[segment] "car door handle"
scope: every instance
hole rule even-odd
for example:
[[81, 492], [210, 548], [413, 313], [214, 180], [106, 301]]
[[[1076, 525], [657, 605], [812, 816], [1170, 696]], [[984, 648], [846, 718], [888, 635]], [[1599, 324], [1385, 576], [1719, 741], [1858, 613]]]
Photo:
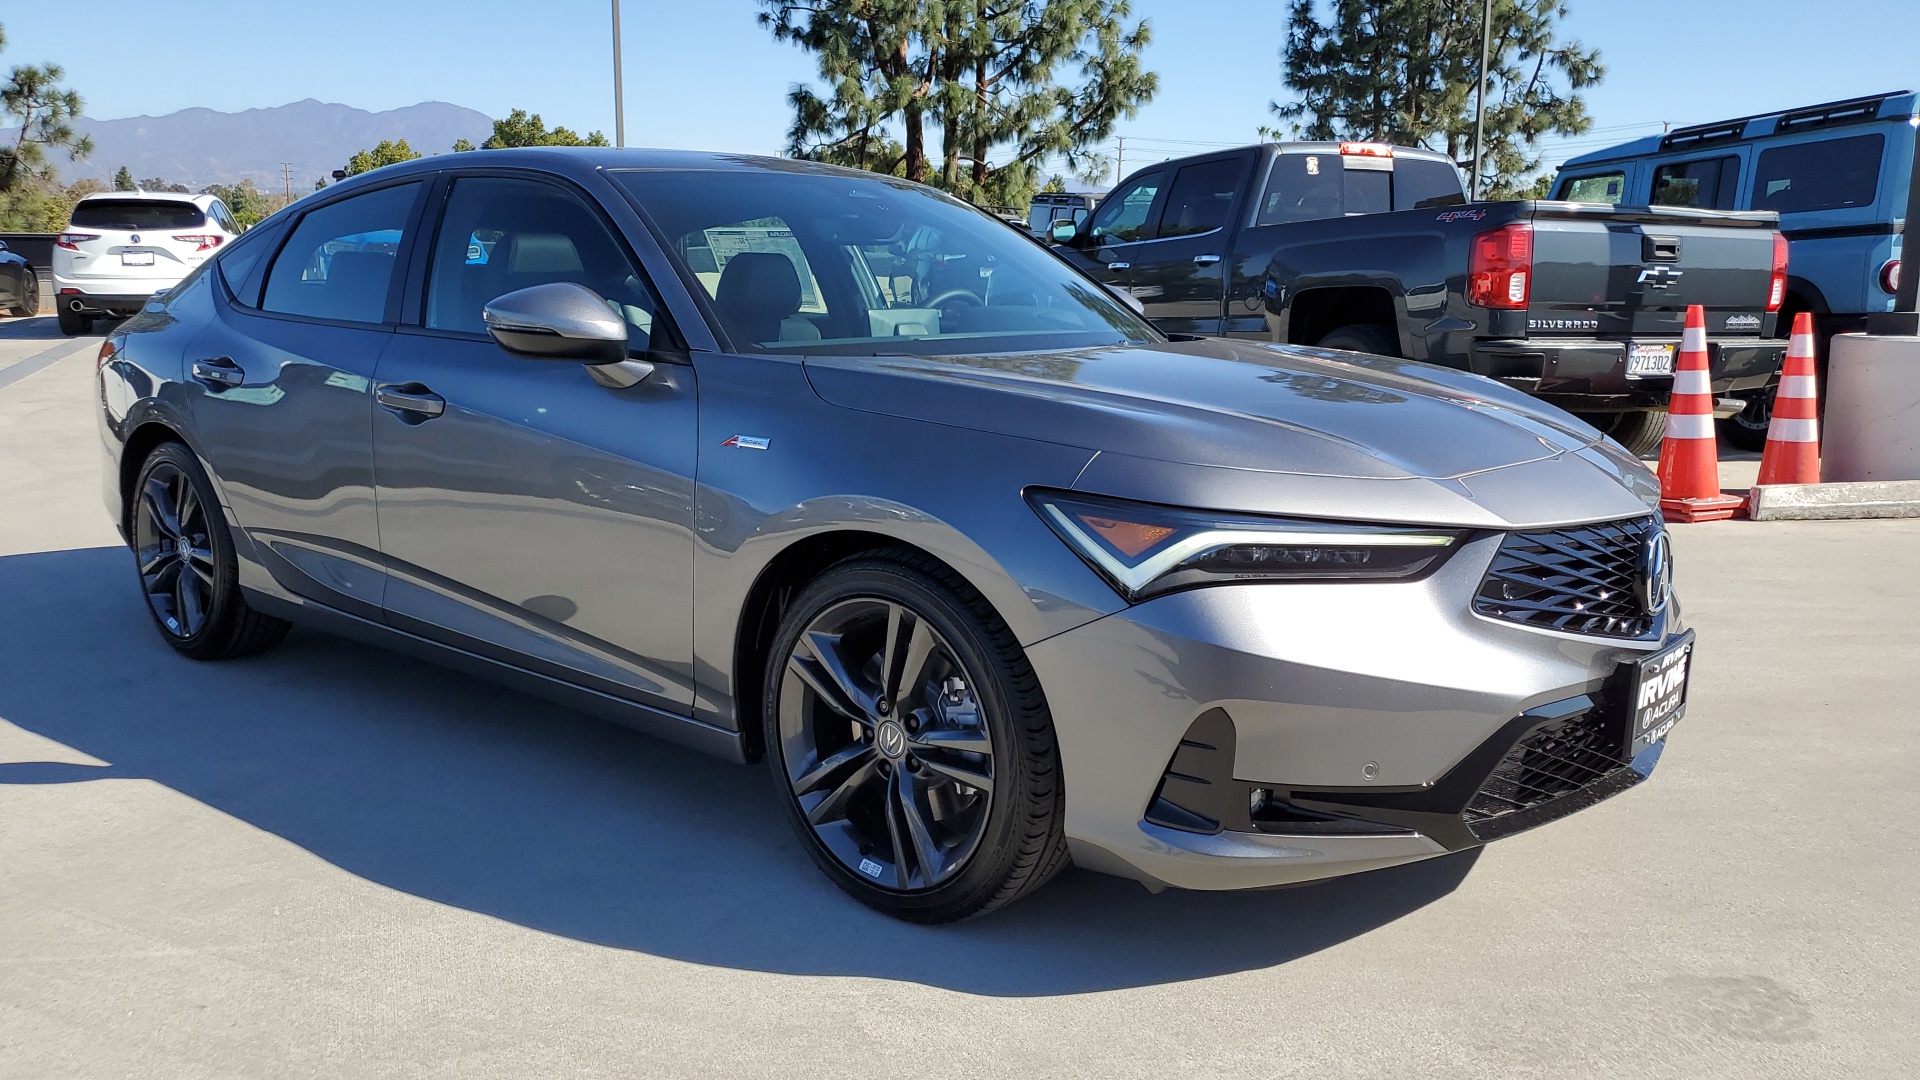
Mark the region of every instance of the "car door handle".
[[221, 356], [194, 361], [191, 366], [191, 374], [194, 379], [216, 391], [241, 385], [245, 380], [245, 372], [228, 357]]
[[1216, 254], [1201, 254], [1194, 257], [1192, 262], [1197, 265], [1212, 265], [1221, 262], [1221, 256]]
[[408, 414], [401, 419], [416, 422], [441, 416], [445, 410], [445, 399], [417, 383], [383, 384], [376, 389], [376, 400], [380, 405], [396, 412]]
[[1130, 262], [1124, 261], [1111, 262], [1106, 264], [1106, 269], [1110, 271], [1116, 271], [1130, 269]]

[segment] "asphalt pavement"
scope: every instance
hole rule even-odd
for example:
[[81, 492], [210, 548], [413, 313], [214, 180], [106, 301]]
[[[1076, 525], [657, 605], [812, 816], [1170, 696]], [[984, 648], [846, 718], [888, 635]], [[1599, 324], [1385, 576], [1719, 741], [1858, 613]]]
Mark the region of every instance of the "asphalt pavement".
[[1915, 673], [1920, 671], [1920, 520], [1677, 525], [1677, 587], [1700, 636], [1689, 709], [1652, 781], [1596, 808], [1470, 854], [1306, 888], [1243, 894], [1162, 893], [1076, 870], [1009, 911], [953, 928], [914, 928], [868, 913], [822, 879], [794, 842], [762, 770], [732, 766], [418, 662], [302, 630], [266, 657], [209, 666], [177, 658], [154, 635], [101, 500], [91, 361], [99, 337], [69, 342], [45, 319], [0, 321], [0, 1078], [121, 1077], [942, 1077], [1899, 1078], [1920, 1075], [1920, 795]]

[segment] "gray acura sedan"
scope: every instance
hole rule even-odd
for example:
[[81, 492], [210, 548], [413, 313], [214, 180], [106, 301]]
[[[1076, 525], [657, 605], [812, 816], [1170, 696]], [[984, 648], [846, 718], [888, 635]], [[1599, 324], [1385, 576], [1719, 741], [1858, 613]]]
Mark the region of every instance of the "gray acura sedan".
[[[1473, 374], [1364, 355], [1164, 335], [1108, 291], [1000, 221], [917, 184], [796, 161], [696, 153], [543, 148], [434, 157], [363, 174], [273, 215], [111, 335], [98, 356], [106, 494], [157, 629], [182, 655], [207, 661], [261, 652], [297, 622], [426, 657], [738, 762], [765, 759], [799, 839], [826, 875], [865, 904], [928, 923], [981, 914], [1037, 888], [1068, 862], [1162, 887], [1262, 888], [1428, 858], [1542, 824], [1620, 792], [1648, 776], [1685, 704], [1688, 657], [1653, 480], [1638, 462], [1571, 417]], [[1172, 184], [1146, 225], [1203, 217], [1212, 194]]]

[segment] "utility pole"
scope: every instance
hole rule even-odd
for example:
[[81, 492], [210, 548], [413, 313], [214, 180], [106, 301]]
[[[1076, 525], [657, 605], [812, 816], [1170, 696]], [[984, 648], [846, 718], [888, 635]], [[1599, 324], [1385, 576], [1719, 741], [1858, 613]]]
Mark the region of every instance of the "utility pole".
[[616, 141], [616, 147], [625, 147], [623, 104], [621, 49], [620, 8], [620, 0], [612, 0], [613, 71]]
[[291, 166], [291, 162], [279, 162], [283, 167], [283, 177], [285, 197], [288, 203], [292, 202], [290, 175]]
[[1115, 183], [1116, 187], [1124, 177], [1124, 137], [1116, 136], [1117, 148]]
[[1491, 0], [1483, 0], [1483, 37], [1480, 58], [1478, 88], [1475, 111], [1474, 168], [1470, 186], [1470, 201], [1479, 201], [1484, 161], [1484, 108], [1489, 60], [1491, 28]]

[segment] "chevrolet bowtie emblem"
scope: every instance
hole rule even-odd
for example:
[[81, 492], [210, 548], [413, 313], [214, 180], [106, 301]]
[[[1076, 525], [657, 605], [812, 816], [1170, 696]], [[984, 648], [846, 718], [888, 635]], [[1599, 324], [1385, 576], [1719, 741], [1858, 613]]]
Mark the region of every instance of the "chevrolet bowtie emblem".
[[1666, 289], [1681, 278], [1685, 272], [1666, 266], [1655, 266], [1642, 269], [1636, 281], [1653, 289]]

